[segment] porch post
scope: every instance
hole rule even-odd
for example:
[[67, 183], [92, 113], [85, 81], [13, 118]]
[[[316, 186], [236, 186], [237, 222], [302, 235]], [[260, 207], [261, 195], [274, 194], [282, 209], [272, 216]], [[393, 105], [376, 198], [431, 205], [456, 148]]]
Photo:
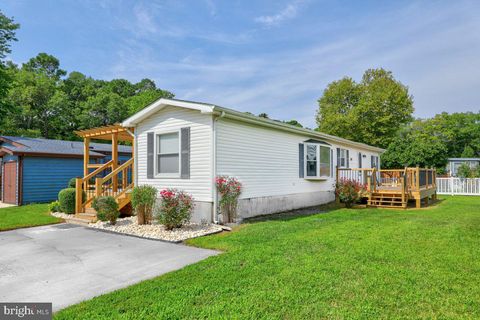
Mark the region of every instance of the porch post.
[[[112, 171], [114, 171], [118, 166], [118, 135], [119, 134], [116, 133], [112, 134]], [[112, 184], [113, 192], [116, 192], [118, 189], [118, 175], [115, 174], [112, 178]]]
[[90, 138], [84, 138], [84, 176], [86, 176], [89, 174], [89, 170], [88, 166], [89, 162], [89, 148]]

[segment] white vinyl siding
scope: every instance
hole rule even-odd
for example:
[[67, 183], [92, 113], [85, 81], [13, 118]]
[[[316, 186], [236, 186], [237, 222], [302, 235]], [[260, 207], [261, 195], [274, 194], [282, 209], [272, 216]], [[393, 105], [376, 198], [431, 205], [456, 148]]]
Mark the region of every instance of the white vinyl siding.
[[[196, 201], [213, 201], [212, 194], [212, 115], [202, 114], [199, 111], [174, 107], [166, 107], [141, 122], [136, 129], [137, 143], [137, 147], [138, 185], [153, 185], [159, 190], [167, 188], [176, 188], [184, 190], [192, 194]], [[147, 179], [147, 132], [154, 132], [157, 138], [157, 134], [178, 132], [185, 127], [190, 127], [190, 179], [181, 179], [178, 175], [174, 178], [157, 176], [152, 179]], [[155, 156], [158, 162], [157, 150], [155, 150]], [[155, 169], [155, 173], [157, 173], [158, 167], [156, 164]], [[157, 139], [154, 144], [158, 144]]]
[[304, 142], [308, 137], [287, 132], [248, 124], [227, 119], [219, 119], [216, 124], [217, 140], [217, 175], [228, 175], [237, 177], [242, 183], [244, 188], [240, 198], [244, 199], [250, 198], [305, 193], [320, 191], [332, 191], [333, 178], [328, 178], [322, 181], [307, 180], [306, 171], [305, 178], [299, 178], [299, 163], [298, 144]]
[[[309, 137], [283, 131], [253, 125], [228, 119], [219, 119], [216, 124], [217, 144], [217, 174], [235, 176], [242, 182], [244, 188], [240, 199], [315, 192], [320, 191], [333, 191], [335, 174], [322, 180], [309, 180], [307, 176], [307, 170], [305, 170], [305, 178], [299, 178], [298, 144], [307, 141]], [[365, 150], [335, 144], [330, 141], [324, 141], [330, 143], [333, 150], [333, 171], [336, 164], [336, 156], [335, 151], [337, 147], [350, 150], [350, 155], [360, 151], [368, 157], [373, 154], [379, 155]], [[354, 168], [358, 160], [352, 159], [349, 166]], [[307, 146], [303, 151], [307, 155]]]

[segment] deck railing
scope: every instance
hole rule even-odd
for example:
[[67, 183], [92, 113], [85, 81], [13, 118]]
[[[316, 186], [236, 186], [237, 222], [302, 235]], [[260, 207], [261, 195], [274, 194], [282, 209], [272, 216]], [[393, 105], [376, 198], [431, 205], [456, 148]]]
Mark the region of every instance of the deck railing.
[[381, 188], [393, 190], [402, 191], [405, 193], [418, 191], [425, 189], [436, 188], [436, 171], [432, 168], [407, 167], [403, 169], [381, 169], [381, 170], [374, 168], [337, 168], [337, 172], [336, 176], [337, 180], [344, 179], [353, 180], [364, 185], [368, 192], [375, 192]]
[[480, 196], [480, 178], [465, 178], [445, 177], [437, 178], [438, 188], [438, 194], [461, 195], [475, 195]]
[[85, 208], [92, 202], [95, 197], [102, 196], [112, 196], [116, 199], [133, 187], [133, 167], [134, 159], [132, 158], [114, 169], [113, 159], [100, 166], [83, 178], [76, 178], [76, 213], [84, 212]]

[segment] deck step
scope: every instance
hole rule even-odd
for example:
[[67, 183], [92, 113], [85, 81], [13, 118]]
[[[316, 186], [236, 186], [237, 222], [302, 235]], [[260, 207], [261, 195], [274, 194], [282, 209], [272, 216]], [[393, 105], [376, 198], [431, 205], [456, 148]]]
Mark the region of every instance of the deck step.
[[84, 225], [88, 225], [89, 223], [93, 223], [97, 221], [96, 217], [86, 216], [82, 214], [77, 214], [65, 219], [66, 222], [69, 223]]

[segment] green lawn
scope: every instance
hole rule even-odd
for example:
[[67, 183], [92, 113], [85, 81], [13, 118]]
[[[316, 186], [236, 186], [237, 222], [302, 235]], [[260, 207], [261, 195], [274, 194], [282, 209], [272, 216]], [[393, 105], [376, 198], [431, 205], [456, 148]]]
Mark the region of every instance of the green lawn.
[[225, 253], [160, 277], [117, 291], [65, 309], [54, 315], [58, 319], [106, 319], [117, 318], [128, 319], [237, 318], [302, 319], [325, 318], [343, 319], [400, 318], [441, 318], [445, 319], [480, 318], [480, 197], [447, 197], [435, 207], [418, 210], [339, 209], [320, 214], [295, 218], [291, 217], [242, 225], [237, 231], [191, 240], [192, 245], [223, 250]]
[[31, 204], [33, 205], [28, 205], [16, 207], [0, 208], [0, 231], [15, 229], [24, 227], [28, 227], [44, 225], [58, 223], [62, 221], [61, 219], [51, 216], [48, 211], [48, 204]]

